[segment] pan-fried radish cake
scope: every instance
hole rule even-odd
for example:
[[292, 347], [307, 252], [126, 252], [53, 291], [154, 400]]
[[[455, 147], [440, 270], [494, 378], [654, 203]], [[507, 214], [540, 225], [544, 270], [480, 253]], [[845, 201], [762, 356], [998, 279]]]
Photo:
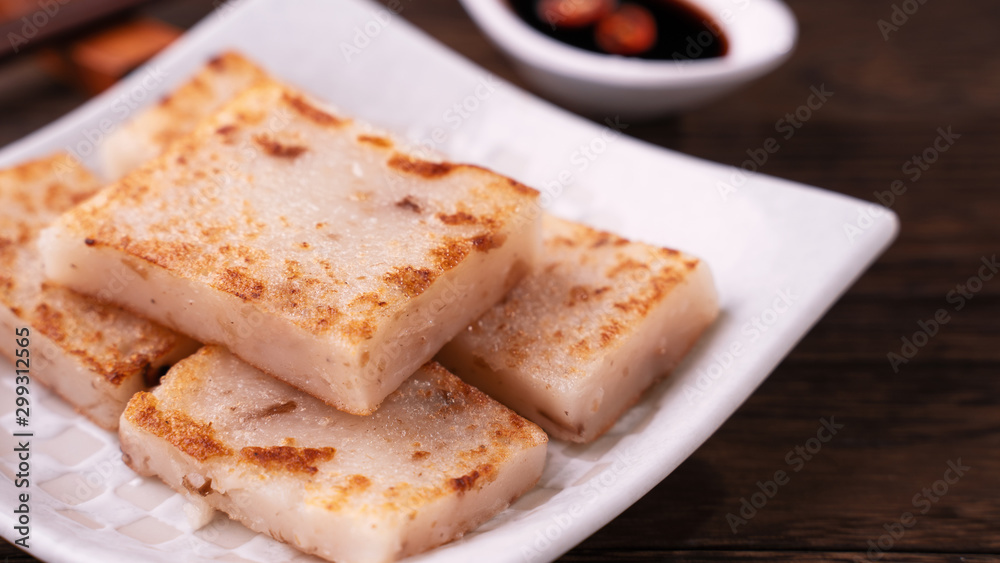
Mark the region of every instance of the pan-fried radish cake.
[[[38, 231], [60, 214], [96, 192], [99, 186], [95, 178], [68, 155], [60, 154], [0, 171], [0, 326], [6, 336], [15, 341], [0, 347], [0, 352], [31, 378], [45, 384], [95, 423], [108, 429], [116, 429], [120, 415], [132, 394], [154, 382], [163, 368], [195, 350], [195, 342], [95, 298], [88, 298], [45, 281], [37, 241]], [[129, 274], [119, 268], [96, 293], [103, 299], [130, 282]]]
[[199, 122], [219, 109], [239, 93], [259, 81], [267, 78], [267, 73], [236, 52], [225, 52], [209, 60], [202, 69], [189, 80], [156, 104], [144, 110], [112, 132], [100, 146], [100, 154], [104, 170], [109, 178], [117, 179], [162, 153], [170, 143], [191, 132]]
[[253, 368], [221, 347], [209, 346], [174, 366], [155, 390], [135, 395], [121, 419], [120, 436], [125, 462], [141, 475], [156, 475], [193, 502], [221, 510], [253, 529], [337, 563], [381, 563], [419, 553], [458, 537], [494, 516], [536, 483], [542, 472], [548, 439], [540, 429], [432, 362], [425, 365], [388, 397], [375, 415], [359, 416], [344, 413]]
[[365, 415], [457, 333], [495, 304], [531, 267], [537, 254], [541, 223], [534, 190], [482, 168], [424, 159], [397, 146], [391, 139], [335, 114], [317, 101], [278, 83], [266, 82], [250, 88], [162, 155], [59, 219], [43, 236], [47, 273], [54, 280], [87, 294], [96, 294], [123, 265], [137, 279], [112, 297], [117, 303], [204, 342], [222, 344], [249, 363], [347, 412]]
[[704, 262], [674, 250], [650, 246], [546, 215], [543, 230], [543, 249], [536, 269], [500, 302], [448, 344], [436, 358], [456, 374], [540, 426], [556, 438], [585, 443], [599, 437], [654, 383], [677, 364], [717, 316], [718, 306], [712, 275]]

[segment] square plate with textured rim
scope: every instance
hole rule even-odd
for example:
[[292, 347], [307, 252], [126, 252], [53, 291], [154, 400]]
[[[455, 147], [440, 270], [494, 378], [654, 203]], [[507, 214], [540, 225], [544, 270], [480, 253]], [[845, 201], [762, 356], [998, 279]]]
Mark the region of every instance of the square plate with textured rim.
[[[899, 225], [894, 214], [871, 204], [826, 191], [695, 159], [628, 138], [628, 126], [609, 115], [606, 127], [574, 116], [506, 84], [435, 42], [383, 7], [360, 0], [243, 0], [223, 6], [144, 68], [67, 116], [0, 151], [0, 167], [59, 150], [69, 150], [97, 170], [95, 144], [120, 122], [185, 79], [210, 56], [229, 47], [241, 50], [277, 76], [326, 99], [346, 113], [387, 128], [456, 159], [486, 166], [538, 188], [548, 211], [645, 241], [681, 249], [705, 259], [714, 272], [721, 299], [722, 315], [680, 368], [625, 416], [608, 434], [587, 447], [552, 441], [546, 470], [538, 487], [494, 519], [462, 539], [411, 560], [442, 562], [542, 561], [555, 559], [626, 509], [686, 459], [737, 409], [806, 332], [894, 238]], [[288, 561], [313, 559], [220, 517], [194, 533], [184, 516], [183, 499], [154, 480], [138, 478], [121, 463], [116, 437], [92, 425], [36, 384], [32, 389], [31, 553], [50, 561]], [[0, 360], [0, 469], [4, 507], [14, 507], [15, 486], [13, 367]], [[0, 535], [13, 540], [13, 512], [0, 511]]]

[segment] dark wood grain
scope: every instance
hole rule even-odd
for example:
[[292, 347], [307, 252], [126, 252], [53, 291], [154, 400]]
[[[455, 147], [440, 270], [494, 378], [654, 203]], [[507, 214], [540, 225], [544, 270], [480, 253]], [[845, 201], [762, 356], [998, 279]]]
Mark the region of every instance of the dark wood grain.
[[54, 40], [75, 36], [83, 31], [94, 29], [96, 25], [149, 0], [59, 0], [51, 2], [19, 2], [19, 9], [0, 20], [0, 60], [10, 57], [29, 53], [41, 47], [50, 45]]
[[[958, 312], [946, 301], [947, 293], [976, 273], [981, 258], [1000, 254], [1000, 38], [1000, 4], [986, 0], [929, 0], [886, 42], [876, 26], [901, 1], [843, 0], [835, 2], [789, 0], [802, 26], [797, 53], [781, 69], [727, 98], [680, 117], [630, 125], [629, 135], [714, 161], [737, 164], [774, 132], [775, 121], [805, 101], [811, 86], [825, 85], [836, 93], [763, 167], [763, 172], [870, 200], [899, 179], [909, 187], [892, 205], [903, 223], [899, 240], [826, 315], [744, 406], [694, 455], [639, 502], [564, 557], [567, 562], [628, 561], [856, 561], [867, 557], [870, 546], [907, 511], [916, 519], [880, 561], [997, 561], [1000, 543], [1000, 275], [990, 281]], [[500, 77], [522, 84], [511, 68], [472, 25], [455, 0], [413, 0], [401, 15]], [[42, 80], [18, 94], [0, 92], [0, 144], [12, 141], [81, 102], [76, 95]], [[951, 321], [895, 373], [886, 357], [940, 308], [948, 309]], [[939, 127], [950, 127], [962, 137], [915, 183], [901, 169], [905, 161], [931, 144]], [[757, 514], [734, 532], [726, 518], [778, 470], [790, 471], [791, 478]], [[792, 472], [785, 455], [813, 435], [824, 416], [845, 427], [797, 472]], [[972, 468], [922, 514], [913, 497], [942, 478], [950, 460]], [[172, 14], [190, 19], [201, 8], [185, 3]]]

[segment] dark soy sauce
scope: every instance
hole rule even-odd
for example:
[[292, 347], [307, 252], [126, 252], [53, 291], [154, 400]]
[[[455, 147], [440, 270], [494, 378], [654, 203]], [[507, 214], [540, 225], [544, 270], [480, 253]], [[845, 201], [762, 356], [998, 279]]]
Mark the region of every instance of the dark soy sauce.
[[[718, 23], [698, 9], [680, 0], [623, 0], [621, 4], [629, 3], [638, 5], [648, 10], [655, 20], [657, 32], [654, 44], [646, 52], [629, 57], [652, 60], [671, 60], [684, 61], [722, 57], [728, 52], [728, 43]], [[537, 9], [538, 0], [507, 0], [516, 14], [534, 28], [548, 36], [567, 44], [593, 52], [607, 54], [595, 38], [595, 24], [577, 28], [557, 27], [540, 18]]]

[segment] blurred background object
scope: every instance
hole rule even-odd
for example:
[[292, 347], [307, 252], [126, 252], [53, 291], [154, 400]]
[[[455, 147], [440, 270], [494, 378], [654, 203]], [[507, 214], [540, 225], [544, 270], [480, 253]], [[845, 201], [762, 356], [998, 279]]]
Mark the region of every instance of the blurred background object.
[[39, 58], [44, 67], [57, 76], [84, 89], [87, 93], [96, 94], [108, 88], [129, 72], [136, 69], [182, 34], [182, 30], [151, 18], [132, 18], [112, 26], [98, 30], [91, 34], [62, 46], [47, 48], [39, 53]]
[[94, 95], [106, 89], [160, 51], [183, 33], [183, 29], [158, 19], [142, 15], [141, 9], [151, 4], [150, 0], [0, 0], [0, 50], [0, 65], [17, 60], [30, 59], [57, 78], [80, 89], [87, 94]]
[[80, 104], [141, 65], [171, 41], [222, 3], [218, 0], [0, 0], [0, 105], [3, 117], [0, 121], [0, 143], [5, 144], [24, 134], [22, 128], [37, 129]]
[[102, 24], [132, 8], [148, 2], [148, 0], [0, 0], [0, 34], [5, 39], [0, 45], [0, 57], [7, 57], [44, 46], [46, 43], [79, 34]]

